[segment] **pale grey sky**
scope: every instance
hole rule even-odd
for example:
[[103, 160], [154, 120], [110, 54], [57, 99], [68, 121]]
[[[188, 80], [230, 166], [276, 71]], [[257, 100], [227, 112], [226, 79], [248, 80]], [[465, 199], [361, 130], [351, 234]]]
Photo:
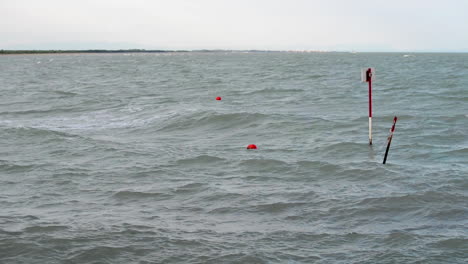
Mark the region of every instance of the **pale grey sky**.
[[134, 48], [157, 49], [256, 49], [281, 50], [339, 50], [372, 51], [447, 51], [468, 52], [468, 0], [247, 0], [0, 0], [0, 49], [119, 49]]

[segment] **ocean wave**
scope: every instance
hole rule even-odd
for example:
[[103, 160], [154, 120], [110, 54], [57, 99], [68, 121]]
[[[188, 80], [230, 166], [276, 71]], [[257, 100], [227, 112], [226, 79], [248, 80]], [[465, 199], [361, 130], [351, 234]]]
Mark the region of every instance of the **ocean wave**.
[[166, 193], [158, 192], [145, 192], [139, 191], [125, 190], [123, 191], [119, 191], [113, 194], [112, 196], [119, 199], [131, 199], [129, 200], [138, 199], [154, 199], [161, 200], [168, 199], [172, 197], [172, 195]]
[[288, 163], [281, 160], [271, 159], [247, 159], [249, 160], [244, 160], [239, 163], [240, 166], [244, 166], [250, 168], [263, 168], [263, 170], [269, 170], [275, 168], [282, 168], [289, 167]]
[[82, 248], [75, 249], [65, 260], [66, 262], [75, 263], [112, 263], [117, 259], [121, 260], [117, 262], [123, 262], [130, 263], [134, 261], [132, 258], [129, 259], [125, 257], [125, 252], [139, 252], [135, 246], [110, 246], [89, 246]]
[[33, 226], [25, 228], [23, 231], [25, 234], [28, 233], [46, 233], [50, 235], [49, 233], [53, 233], [54, 232], [68, 230], [69, 228], [68, 226], [58, 225], [39, 225], [37, 226]]
[[67, 139], [70, 138], [79, 138], [80, 136], [71, 133], [44, 128], [34, 127], [23, 126], [20, 126], [16, 127], [8, 127], [2, 130], [6, 133], [13, 134], [17, 135], [15, 136], [20, 136], [28, 138], [31, 137], [39, 137], [43, 138], [49, 136], [51, 136], [56, 139], [57, 138]]
[[368, 142], [362, 141], [358, 143], [356, 142], [342, 142], [327, 144], [329, 145], [324, 146], [321, 150], [324, 154], [336, 156], [348, 156], [348, 157], [357, 155], [354, 153], [363, 153], [368, 152], [369, 146]]
[[246, 180], [256, 180], [260, 181], [269, 180], [279, 180], [290, 172], [294, 172], [295, 168], [294, 163], [289, 163], [285, 161], [275, 159], [261, 158], [253, 158], [251, 159], [243, 160], [236, 162], [236, 168], [240, 171], [251, 172], [244, 175]]
[[[31, 255], [31, 252], [39, 253], [38, 251], [37, 243], [31, 242], [27, 242], [17, 239], [6, 243], [0, 240], [0, 246], [2, 249], [0, 252], [0, 260], [5, 261], [4, 263], [8, 263], [11, 259], [11, 263], [18, 262], [19, 259], [24, 259], [19, 261], [24, 263], [31, 262], [33, 257], [27, 257], [27, 255]], [[30, 260], [24, 262], [25, 259]], [[37, 260], [39, 257], [34, 258]]]
[[336, 172], [335, 173], [335, 177], [336, 176], [348, 179], [351, 181], [366, 181], [378, 179], [384, 179], [383, 177], [387, 174], [392, 172], [386, 169], [387, 168], [377, 167], [372, 167], [372, 166], [365, 168], [367, 167], [361, 168], [349, 168], [346, 166], [342, 166], [340, 170]]
[[450, 156], [455, 155], [462, 155], [466, 157], [465, 155], [468, 154], [468, 148], [459, 148], [457, 149], [456, 149], [448, 151], [441, 152], [441, 154], [445, 154]]
[[189, 183], [178, 187], [173, 188], [172, 191], [173, 193], [178, 194], [188, 194], [198, 192], [200, 192], [208, 188], [207, 184], [201, 183]]
[[192, 130], [196, 129], [209, 131], [216, 130], [225, 130], [234, 128], [238, 129], [243, 127], [247, 127], [253, 124], [256, 124], [261, 121], [265, 120], [269, 116], [258, 113], [227, 113], [205, 112], [197, 112], [186, 115], [179, 115], [167, 120], [164, 124], [159, 123], [156, 125], [160, 126], [157, 130], [163, 132], [187, 130]]
[[455, 208], [447, 208], [430, 211], [427, 213], [427, 217], [434, 219], [436, 219], [439, 221], [452, 221], [457, 222], [459, 221], [461, 223], [468, 218], [468, 209], [466, 208], [462, 208], [458, 206], [454, 205], [451, 205]]
[[257, 94], [266, 95], [271, 94], [275, 95], [276, 94], [281, 94], [300, 93], [306, 91], [302, 89], [287, 89], [269, 88], [264, 88], [266, 89], [257, 90], [250, 92], [246, 93], [246, 95], [253, 95]]
[[464, 201], [464, 197], [456, 194], [447, 193], [443, 192], [429, 191], [419, 193], [412, 193], [403, 195], [395, 196], [376, 197], [372, 198], [366, 198], [362, 200], [358, 203], [358, 206], [369, 207], [378, 205], [393, 206], [398, 206], [394, 208], [396, 208], [400, 205], [420, 207], [426, 204], [434, 204], [434, 202], [438, 202], [450, 204], [456, 203], [460, 203]]
[[461, 237], [459, 238], [454, 238], [442, 239], [434, 243], [432, 243], [432, 246], [442, 249], [464, 249], [468, 248], [468, 238], [465, 238]]
[[[426, 223], [431, 223], [434, 221], [440, 221], [436, 211], [440, 211], [441, 206], [445, 207], [449, 207], [453, 204], [462, 204], [465, 197], [459, 196], [438, 194], [434, 192], [427, 192], [422, 194], [411, 194], [396, 196], [387, 196], [383, 197], [367, 198], [350, 202], [345, 205], [340, 202], [336, 205], [329, 202], [330, 208], [321, 218], [326, 219], [332, 224], [346, 219], [346, 224], [347, 228], [360, 230], [363, 228], [369, 228], [369, 226], [376, 228], [374, 232], [388, 232], [396, 228], [397, 230], [402, 228], [399, 223], [412, 223], [405, 228], [421, 229], [420, 233], [425, 233], [429, 230], [436, 228], [432, 223], [429, 227]], [[451, 220], [458, 219], [456, 217]]]
[[240, 207], [228, 206], [222, 206], [224, 207], [215, 208], [208, 211], [211, 214], [236, 214], [245, 211], [245, 208]]
[[446, 163], [447, 162], [452, 162], [458, 164], [464, 161], [467, 153], [468, 153], [468, 148], [463, 148], [448, 150], [440, 150], [440, 149], [436, 151], [432, 150], [435, 144], [435, 142], [439, 142], [443, 143], [444, 137], [432, 136], [434, 137], [429, 137], [433, 140], [432, 144], [426, 144], [404, 145], [399, 146], [404, 149], [410, 149], [409, 156], [407, 156], [411, 159], [436, 159], [440, 162]]
[[[1, 228], [0, 229], [0, 235], [8, 236], [12, 236], [16, 237], [23, 234], [23, 231], [13, 231], [5, 230]], [[0, 244], [1, 246], [1, 241]]]
[[[398, 122], [407, 121], [420, 120], [422, 119], [422, 117], [417, 115], [401, 114], [384, 114], [382, 115], [375, 116], [374, 115], [373, 120], [378, 120], [381, 122], [388, 121], [388, 124], [385, 124], [390, 128], [392, 124], [395, 115], [396, 116], [398, 117]], [[360, 123], [364, 123], [368, 122], [368, 116], [360, 116], [360, 117], [352, 119], [353, 123], [359, 122]]]
[[286, 211], [298, 209], [306, 207], [309, 204], [306, 202], [274, 202], [276, 203], [261, 204], [250, 207], [248, 210], [252, 212], [263, 213], [281, 213]]
[[50, 93], [55, 94], [60, 96], [57, 98], [64, 98], [73, 97], [79, 95], [79, 93], [69, 91], [55, 90], [46, 90], [42, 92]]
[[0, 112], [0, 115], [10, 115], [14, 116], [19, 115], [34, 115], [32, 114], [44, 115], [57, 114], [70, 112], [74, 110], [73, 108], [51, 108], [49, 109], [36, 109], [26, 110], [10, 111], [6, 111]]
[[232, 253], [228, 254], [223, 254], [219, 256], [213, 257], [208, 258], [209, 262], [204, 258], [199, 259], [201, 260], [196, 261], [196, 263], [229, 263], [255, 263], [257, 264], [268, 263], [271, 261], [271, 257], [261, 256], [262, 255], [251, 253], [253, 254], [245, 253]]
[[176, 163], [179, 165], [204, 165], [212, 163], [216, 163], [225, 161], [225, 159], [218, 157], [207, 155], [201, 155], [194, 157], [190, 158], [186, 158], [177, 160]]
[[9, 172], [9, 173], [24, 172], [32, 171], [44, 166], [46, 165], [44, 164], [21, 164], [9, 161], [4, 160], [0, 160], [0, 171]]
[[325, 171], [334, 171], [341, 170], [343, 167], [338, 164], [331, 163], [323, 161], [310, 161], [304, 160], [306, 161], [299, 161], [295, 163], [303, 170], [317, 169], [321, 169]]
[[60, 116], [41, 119], [42, 120], [33, 120], [26, 123], [31, 127], [42, 129], [46, 129], [64, 132], [77, 131], [85, 130], [88, 131], [99, 131], [109, 129], [144, 128], [152, 122], [161, 118], [159, 115], [146, 116], [145, 113], [129, 114], [123, 114], [112, 110], [106, 109], [92, 112], [83, 112], [78, 115], [67, 117]]
[[232, 202], [246, 197], [243, 195], [244, 194], [225, 191], [221, 192], [218, 191], [214, 192], [206, 193], [204, 196], [200, 197], [200, 200], [207, 201], [207, 202], [218, 201], [218, 202], [223, 201]]
[[421, 239], [421, 236], [414, 234], [410, 232], [396, 231], [397, 232], [392, 232], [385, 236], [383, 240], [385, 243], [387, 245], [395, 247], [408, 246], [414, 244], [416, 244], [419, 239]]

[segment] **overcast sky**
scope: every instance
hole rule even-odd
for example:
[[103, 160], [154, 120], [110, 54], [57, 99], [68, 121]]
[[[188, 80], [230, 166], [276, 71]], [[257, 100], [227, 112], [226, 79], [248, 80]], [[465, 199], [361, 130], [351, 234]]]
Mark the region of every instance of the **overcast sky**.
[[157, 49], [239, 49], [372, 51], [445, 51], [468, 52], [468, 0], [0, 0], [0, 49], [121, 49], [134, 48]]

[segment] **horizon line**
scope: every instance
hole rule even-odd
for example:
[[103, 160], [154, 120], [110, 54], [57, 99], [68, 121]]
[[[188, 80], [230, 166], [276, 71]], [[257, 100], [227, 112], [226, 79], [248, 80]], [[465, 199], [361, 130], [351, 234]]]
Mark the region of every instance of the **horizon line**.
[[330, 50], [286, 49], [280, 49], [276, 50], [272, 49], [178, 49], [174, 50], [170, 49], [139, 49], [131, 48], [129, 49], [0, 49], [0, 54], [13, 54], [28, 53], [32, 54], [37, 53], [145, 53], [145, 52], [149, 53], [191, 52], [262, 52], [273, 52], [281, 53], [279, 52], [302, 53], [468, 53], [468, 51], [367, 51], [345, 50]]

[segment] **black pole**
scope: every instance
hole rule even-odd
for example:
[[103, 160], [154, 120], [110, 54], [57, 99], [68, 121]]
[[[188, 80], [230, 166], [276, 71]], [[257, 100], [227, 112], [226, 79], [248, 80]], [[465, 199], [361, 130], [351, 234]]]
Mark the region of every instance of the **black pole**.
[[386, 164], [386, 162], [388, 154], [390, 147], [391, 142], [392, 140], [392, 136], [390, 136], [388, 140], [388, 142], [385, 153], [384, 157], [383, 164]]
[[391, 127], [389, 138], [388, 136], [388, 141], [386, 151], [384, 157], [383, 164], [387, 164], [386, 163], [387, 158], [391, 143], [393, 135], [395, 129], [396, 121], [397, 123], [397, 118], [395, 115], [393, 122], [392, 129]]

